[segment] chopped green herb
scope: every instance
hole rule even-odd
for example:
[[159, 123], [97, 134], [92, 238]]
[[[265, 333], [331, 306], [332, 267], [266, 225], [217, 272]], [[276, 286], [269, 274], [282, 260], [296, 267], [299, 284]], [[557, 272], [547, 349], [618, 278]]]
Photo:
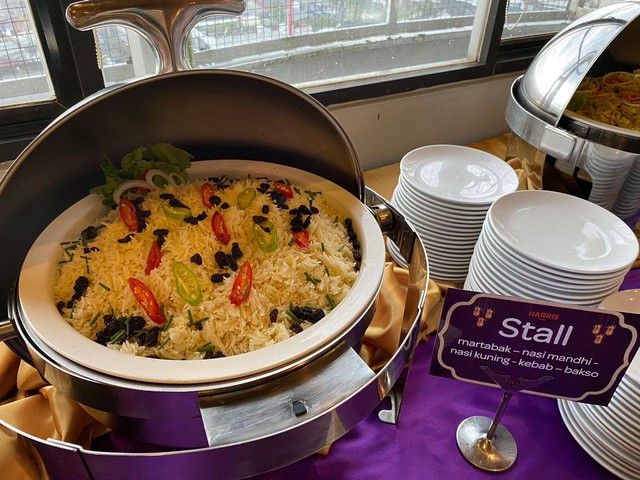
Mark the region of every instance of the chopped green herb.
[[332, 298], [329, 294], [326, 294], [325, 297], [327, 300], [332, 310], [333, 309], [334, 309], [336, 305], [335, 301]]
[[339, 218], [337, 215], [334, 219], [334, 223], [338, 223], [339, 222]]
[[301, 193], [300, 189], [298, 187], [294, 186], [293, 188], [296, 194], [300, 195]]
[[325, 252], [325, 246], [323, 242], [321, 242], [321, 251], [324, 252]]
[[192, 324], [193, 320], [193, 318], [191, 310], [189, 309], [187, 312], [189, 324]]
[[322, 281], [312, 276], [307, 272], [306, 272], [304, 273], [307, 281], [313, 283], [311, 284], [317, 285]]
[[290, 310], [292, 309], [287, 309], [285, 312], [285, 314], [291, 318], [294, 322], [298, 323], [302, 323], [300, 319]]
[[87, 274], [90, 274], [89, 259], [91, 258], [87, 257], [89, 256], [83, 255], [79, 257], [85, 259], [86, 269]]
[[97, 321], [100, 317], [100, 312], [96, 314], [89, 323], [90, 326], [93, 326]]
[[288, 245], [289, 247], [293, 245], [295, 241], [295, 238], [291, 237], [293, 238], [289, 241]]
[[324, 266], [324, 270], [326, 274], [326, 275], [330, 277], [331, 275], [327, 266], [325, 264]]
[[190, 321], [189, 326], [193, 326], [208, 320], [210, 318], [208, 317], [202, 317], [202, 318], [192, 321]]
[[321, 194], [323, 192], [319, 191], [313, 191], [305, 190], [305, 193], [309, 196], [311, 201], [315, 200], [315, 198], [316, 196]]
[[109, 343], [116, 343], [126, 334], [124, 330], [120, 330], [117, 332], [112, 336], [111, 337]]
[[159, 350], [161, 349], [169, 342], [170, 338], [169, 336], [158, 348]]
[[167, 331], [171, 324], [174, 318], [174, 317], [172, 314], [167, 321], [165, 323], [161, 329], [162, 332]]
[[338, 250], [338, 252], [342, 251], [347, 245], [345, 242], [344, 244], [342, 244]]
[[98, 285], [108, 292], [112, 290], [107, 286], [104, 284], [100, 282], [98, 282]]
[[215, 351], [216, 349], [215, 345], [212, 345], [211, 342], [207, 342], [207, 343], [196, 350], [198, 352], [204, 352], [211, 351]]

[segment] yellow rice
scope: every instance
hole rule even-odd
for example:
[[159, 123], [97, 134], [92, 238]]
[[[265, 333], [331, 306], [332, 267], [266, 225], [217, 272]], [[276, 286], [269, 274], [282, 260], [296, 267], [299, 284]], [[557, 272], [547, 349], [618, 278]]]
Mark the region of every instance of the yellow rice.
[[[169, 328], [159, 333], [157, 345], [152, 347], [139, 346], [135, 338], [122, 344], [107, 344], [111, 348], [137, 355], [174, 359], [201, 359], [205, 354], [199, 348], [210, 344], [226, 356], [249, 352], [284, 340], [295, 334], [290, 328], [292, 319], [284, 313], [292, 305], [319, 307], [328, 313], [331, 302], [340, 303], [356, 279], [352, 245], [349, 241], [342, 216], [331, 206], [318, 194], [312, 204], [319, 209], [308, 228], [312, 242], [307, 250], [291, 244], [290, 211], [278, 209], [267, 195], [259, 192], [249, 208], [241, 210], [236, 207], [237, 195], [248, 187], [256, 188], [260, 181], [246, 179], [233, 182], [229, 188], [215, 191], [222, 203], [227, 202], [231, 208], [221, 210], [231, 237], [230, 243], [224, 247], [213, 235], [210, 219], [214, 211], [203, 206], [200, 194], [201, 180], [184, 185], [154, 190], [146, 195], [142, 208], [151, 211], [145, 231], [134, 235], [129, 243], [116, 242], [129, 234], [116, 209], [95, 224], [104, 226], [99, 235], [89, 246], [98, 249], [85, 255], [81, 251], [73, 252], [73, 260], [61, 263], [59, 278], [54, 287], [55, 302], [67, 302], [73, 294], [73, 286], [79, 276], [86, 276], [90, 282], [86, 293], [70, 308], [62, 308], [61, 312], [74, 328], [93, 340], [104, 325], [102, 316], [111, 312], [117, 316], [139, 315], [147, 320], [146, 328], [158, 326], [151, 322], [135, 299], [127, 283], [129, 276], [144, 282], [153, 293], [167, 318], [173, 317]], [[238, 306], [230, 304], [229, 297], [237, 272], [221, 269], [214, 259], [214, 253], [219, 250], [229, 253], [233, 241], [238, 243], [244, 255], [237, 263], [249, 262], [253, 272], [252, 288], [248, 300]], [[182, 262], [194, 272], [202, 289], [203, 299], [199, 305], [191, 306], [178, 294], [172, 269], [175, 262]], [[264, 252], [258, 248], [251, 229], [253, 215], [264, 215], [276, 225], [280, 240], [276, 252]], [[209, 217], [195, 225], [167, 217], [161, 210], [166, 201], [159, 198], [160, 193], [171, 193], [190, 208], [194, 216], [206, 209]], [[157, 229], [168, 229], [160, 265], [148, 275], [144, 273], [147, 255], [156, 236], [151, 232]], [[309, 196], [301, 187], [287, 203], [289, 209], [302, 205], [309, 206]], [[221, 283], [212, 283], [210, 275], [225, 271], [231, 274]], [[209, 317], [199, 330], [189, 323], [189, 314], [193, 320]], [[202, 256], [202, 265], [193, 264], [190, 259], [196, 252]], [[268, 314], [273, 308], [278, 310], [278, 320], [272, 324]], [[269, 214], [261, 213], [262, 205], [270, 205]], [[61, 253], [61, 261], [68, 260], [68, 256]], [[321, 282], [309, 282], [308, 275]], [[304, 322], [302, 326], [306, 328], [311, 324]]]

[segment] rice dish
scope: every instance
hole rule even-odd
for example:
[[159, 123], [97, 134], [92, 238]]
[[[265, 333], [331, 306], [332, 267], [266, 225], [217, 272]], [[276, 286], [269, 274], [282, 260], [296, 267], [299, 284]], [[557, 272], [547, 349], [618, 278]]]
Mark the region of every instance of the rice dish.
[[[76, 238], [61, 245], [59, 276], [54, 286], [54, 296], [59, 312], [77, 331], [109, 348], [136, 355], [170, 359], [204, 359], [241, 354], [283, 341], [319, 321], [344, 298], [355, 281], [360, 267], [360, 245], [350, 220], [325, 201], [321, 192], [312, 192], [283, 180], [251, 179], [227, 179], [223, 177], [198, 180], [152, 189], [133, 201], [135, 207], [132, 218], [117, 207]], [[131, 219], [144, 225], [132, 230]]]
[[613, 72], [597, 78], [588, 77], [584, 79], [573, 96], [567, 108], [572, 111], [593, 120], [621, 128], [640, 131], [640, 69], [632, 73], [626, 72]]

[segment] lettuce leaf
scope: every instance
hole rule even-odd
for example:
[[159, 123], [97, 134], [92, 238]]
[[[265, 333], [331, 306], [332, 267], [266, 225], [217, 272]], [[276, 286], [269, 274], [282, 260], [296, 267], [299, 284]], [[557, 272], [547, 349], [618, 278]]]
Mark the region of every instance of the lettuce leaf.
[[106, 156], [101, 159], [100, 167], [105, 177], [105, 183], [90, 190], [92, 194], [104, 196], [103, 203], [113, 208], [116, 206], [113, 200], [113, 193], [120, 184], [128, 180], [141, 179], [145, 172], [152, 169], [159, 169], [169, 173], [177, 173], [184, 176], [186, 170], [190, 167], [193, 156], [189, 153], [165, 142], [139, 147], [127, 154], [120, 160], [120, 169]]

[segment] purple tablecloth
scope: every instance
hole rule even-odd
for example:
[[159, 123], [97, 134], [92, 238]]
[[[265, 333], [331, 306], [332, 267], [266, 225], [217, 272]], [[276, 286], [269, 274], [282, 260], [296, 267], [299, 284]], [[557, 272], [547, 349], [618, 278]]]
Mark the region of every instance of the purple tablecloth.
[[613, 479], [617, 478], [598, 464], [577, 444], [564, 425], [559, 413], [556, 401], [548, 398], [522, 394], [514, 396], [507, 408], [502, 423], [515, 437], [518, 447], [518, 459], [510, 470], [498, 474], [483, 472], [467, 463], [458, 450], [455, 437], [457, 425], [467, 417], [477, 415], [492, 417], [501, 399], [501, 390], [428, 375], [433, 344], [431, 340], [418, 346], [410, 372], [398, 425], [382, 424], [375, 412], [334, 444], [328, 456], [315, 455], [291, 465], [258, 477], [261, 480], [295, 479], [299, 480], [326, 479], [435, 479], [439, 480], [462, 479], [468, 480], [494, 478], [569, 480], [573, 479], [586, 480]]
[[[499, 389], [432, 376], [428, 373], [433, 345], [433, 338], [418, 346], [409, 375], [399, 421], [395, 426], [382, 423], [377, 417], [377, 410], [334, 444], [328, 456], [314, 455], [289, 466], [257, 477], [261, 480], [370, 479], [436, 480], [461, 479], [469, 480], [495, 478], [569, 480], [594, 480], [619, 478], [602, 467], [581, 448], [568, 431], [560, 415], [556, 400], [521, 393], [512, 398], [501, 421], [515, 438], [518, 446], [518, 456], [513, 468], [501, 473], [485, 473], [469, 464], [458, 451], [455, 435], [458, 424], [469, 416], [479, 415], [493, 417], [502, 395]], [[620, 290], [640, 288], [640, 268], [630, 271]]]

